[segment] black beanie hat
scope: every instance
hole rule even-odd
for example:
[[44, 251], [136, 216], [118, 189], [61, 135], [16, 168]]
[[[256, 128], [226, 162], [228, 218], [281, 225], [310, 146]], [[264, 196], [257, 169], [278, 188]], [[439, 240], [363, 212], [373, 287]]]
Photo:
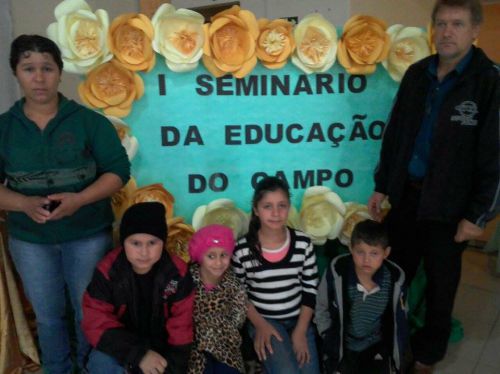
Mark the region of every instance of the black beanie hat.
[[122, 245], [127, 237], [134, 234], [143, 233], [152, 235], [159, 238], [165, 243], [167, 236], [166, 212], [165, 207], [160, 202], [142, 202], [130, 206], [123, 215], [120, 226], [120, 241]]

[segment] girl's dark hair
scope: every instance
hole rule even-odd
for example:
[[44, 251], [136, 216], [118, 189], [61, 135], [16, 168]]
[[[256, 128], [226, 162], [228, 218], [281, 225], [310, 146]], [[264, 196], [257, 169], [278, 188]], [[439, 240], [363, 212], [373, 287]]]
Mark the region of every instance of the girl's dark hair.
[[280, 178], [272, 176], [266, 176], [257, 183], [252, 200], [252, 205], [251, 216], [249, 226], [249, 230], [246, 237], [252, 258], [253, 259], [260, 261], [262, 257], [262, 250], [260, 242], [258, 238], [258, 231], [261, 225], [259, 217], [255, 214], [254, 210], [256, 209], [257, 205], [266, 193], [280, 190], [284, 192], [289, 200], [291, 196], [290, 193], [288, 183]]
[[58, 67], [61, 73], [63, 68], [63, 63], [60, 50], [56, 44], [51, 40], [45, 37], [38, 35], [29, 35], [23, 34], [14, 39], [11, 45], [10, 56], [9, 60], [10, 66], [15, 76], [16, 68], [21, 58], [25, 53], [30, 52], [47, 53], [51, 55]]

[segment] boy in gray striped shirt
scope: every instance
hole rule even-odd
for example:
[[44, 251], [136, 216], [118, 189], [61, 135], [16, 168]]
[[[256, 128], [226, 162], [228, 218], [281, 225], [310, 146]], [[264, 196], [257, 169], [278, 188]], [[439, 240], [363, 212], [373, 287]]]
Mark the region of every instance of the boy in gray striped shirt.
[[386, 233], [383, 225], [370, 219], [357, 224], [351, 236], [350, 254], [342, 255], [335, 258], [325, 273], [318, 290], [315, 321], [324, 344], [324, 360], [326, 373], [347, 373], [351, 374], [366, 373], [391, 373], [393, 369], [399, 370], [402, 349], [406, 344], [407, 335], [404, 284], [404, 273], [397, 265], [387, 260], [390, 250]]

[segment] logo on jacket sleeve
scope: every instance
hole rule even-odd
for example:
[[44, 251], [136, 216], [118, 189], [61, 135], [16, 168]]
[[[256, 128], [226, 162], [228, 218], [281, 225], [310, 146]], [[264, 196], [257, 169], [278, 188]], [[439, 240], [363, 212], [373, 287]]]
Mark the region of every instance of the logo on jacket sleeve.
[[165, 300], [167, 300], [170, 296], [175, 294], [177, 292], [178, 286], [178, 281], [176, 280], [170, 280], [170, 281], [165, 287], [162, 294], [162, 298]]
[[465, 101], [455, 107], [459, 114], [451, 116], [451, 121], [459, 121], [461, 126], [477, 126], [477, 120], [473, 119], [478, 112], [477, 105], [474, 101]]

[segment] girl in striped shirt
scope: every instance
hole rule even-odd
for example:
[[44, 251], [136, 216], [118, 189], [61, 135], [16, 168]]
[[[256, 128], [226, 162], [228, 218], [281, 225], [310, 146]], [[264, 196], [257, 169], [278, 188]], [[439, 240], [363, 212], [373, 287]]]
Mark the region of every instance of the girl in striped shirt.
[[290, 228], [286, 226], [290, 203], [290, 194], [288, 184], [277, 177], [266, 177], [257, 184], [252, 203], [251, 221], [248, 234], [239, 241], [233, 255], [232, 263], [235, 272], [246, 288], [249, 300], [248, 312], [249, 326], [249, 333], [254, 342], [254, 347], [258, 357], [262, 362], [268, 374], [319, 373], [318, 355], [316, 350], [314, 330], [311, 321], [315, 305], [318, 276], [315, 253], [310, 238], [302, 232]]

